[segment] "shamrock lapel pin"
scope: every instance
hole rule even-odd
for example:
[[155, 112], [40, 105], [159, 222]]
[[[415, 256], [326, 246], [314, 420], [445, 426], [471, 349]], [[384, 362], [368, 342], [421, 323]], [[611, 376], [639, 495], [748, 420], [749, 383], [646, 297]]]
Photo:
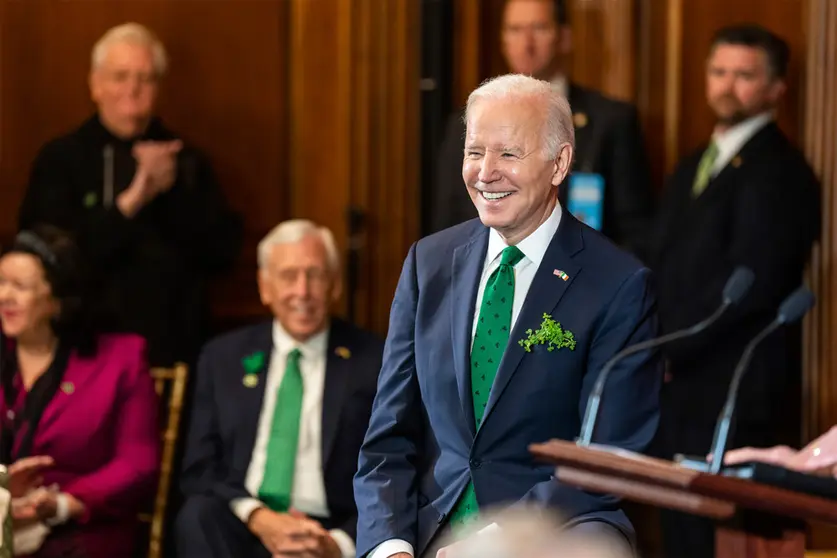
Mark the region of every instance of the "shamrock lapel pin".
[[573, 334], [569, 330], [565, 330], [548, 314], [544, 313], [542, 323], [539, 329], [535, 330], [529, 329], [526, 332], [528, 338], [519, 340], [519, 345], [523, 347], [526, 352], [532, 352], [533, 345], [547, 345], [547, 351], [551, 352], [556, 349], [567, 348], [574, 351], [576, 344]]
[[265, 352], [259, 351], [243, 358], [241, 362], [245, 372], [242, 382], [245, 387], [252, 388], [257, 386], [259, 382], [258, 374], [262, 371], [265, 363]]
[[350, 358], [351, 358], [351, 351], [346, 347], [342, 346], [335, 348], [335, 354], [341, 358], [346, 360]]

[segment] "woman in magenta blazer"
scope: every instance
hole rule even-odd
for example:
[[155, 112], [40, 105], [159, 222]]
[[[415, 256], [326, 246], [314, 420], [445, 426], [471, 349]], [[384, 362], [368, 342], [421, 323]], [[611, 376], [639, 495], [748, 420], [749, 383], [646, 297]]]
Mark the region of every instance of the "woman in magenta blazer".
[[52, 465], [43, 471], [40, 493], [13, 512], [18, 526], [41, 522], [51, 529], [34, 557], [122, 558], [134, 555], [139, 525], [137, 515], [152, 499], [159, 466], [158, 401], [145, 359], [144, 339], [131, 335], [95, 335], [87, 317], [81, 261], [72, 240], [56, 229], [45, 227], [19, 233], [10, 249], [0, 257], [0, 353], [0, 459], [8, 464], [30, 456], [41, 456]]

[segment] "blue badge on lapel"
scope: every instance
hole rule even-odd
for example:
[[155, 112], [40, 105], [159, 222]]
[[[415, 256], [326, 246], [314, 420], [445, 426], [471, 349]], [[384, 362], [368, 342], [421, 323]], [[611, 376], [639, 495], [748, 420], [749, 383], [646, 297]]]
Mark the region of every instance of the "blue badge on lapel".
[[568, 210], [578, 219], [596, 230], [601, 230], [603, 218], [603, 206], [605, 183], [602, 174], [574, 172], [570, 176], [568, 192]]

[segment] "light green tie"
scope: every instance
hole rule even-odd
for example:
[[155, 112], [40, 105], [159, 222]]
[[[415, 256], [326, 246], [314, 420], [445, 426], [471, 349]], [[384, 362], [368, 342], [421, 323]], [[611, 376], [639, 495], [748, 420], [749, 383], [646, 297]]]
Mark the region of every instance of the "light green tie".
[[259, 499], [273, 511], [282, 512], [287, 511], [290, 506], [299, 434], [303, 395], [303, 382], [299, 364], [301, 353], [299, 349], [295, 349], [288, 354], [285, 372], [278, 392], [268, 446], [263, 480], [258, 495]]
[[[471, 355], [471, 371], [472, 397], [477, 430], [481, 425], [490, 392], [501, 360], [509, 340], [510, 334], [515, 281], [514, 266], [525, 256], [516, 246], [509, 246], [503, 250], [499, 267], [492, 273], [486, 284], [473, 341]], [[450, 520], [453, 525], [460, 527], [476, 519], [478, 510], [478, 504], [473, 484], [470, 480], [451, 513]]]
[[713, 167], [717, 159], [719, 152], [717, 144], [714, 141], [709, 144], [700, 161], [698, 166], [692, 190], [693, 197], [696, 198], [701, 195], [706, 188], [711, 178]]

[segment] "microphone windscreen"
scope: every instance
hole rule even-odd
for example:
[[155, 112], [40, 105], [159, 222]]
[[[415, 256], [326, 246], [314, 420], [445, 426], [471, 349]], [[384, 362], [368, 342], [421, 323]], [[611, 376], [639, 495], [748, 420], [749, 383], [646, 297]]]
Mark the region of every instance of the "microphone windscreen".
[[809, 289], [803, 286], [798, 289], [788, 296], [780, 306], [777, 315], [777, 322], [781, 324], [792, 323], [802, 318], [815, 304], [815, 296]]
[[737, 304], [746, 295], [753, 283], [754, 279], [754, 274], [749, 268], [742, 266], [738, 266], [728, 280], [723, 291], [723, 302], [729, 304]]

